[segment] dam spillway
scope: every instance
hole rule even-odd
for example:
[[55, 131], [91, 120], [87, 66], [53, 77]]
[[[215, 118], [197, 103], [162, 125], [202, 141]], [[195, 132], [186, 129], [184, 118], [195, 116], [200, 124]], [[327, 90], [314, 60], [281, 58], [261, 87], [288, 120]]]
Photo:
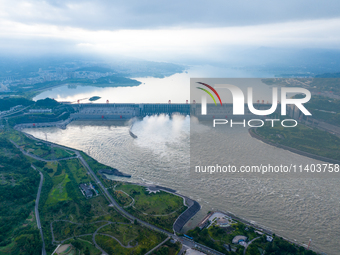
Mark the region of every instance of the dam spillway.
[[130, 119], [136, 117], [142, 117], [154, 115], [166, 114], [171, 116], [173, 114], [190, 115], [190, 104], [127, 104], [121, 103], [113, 104], [115, 103], [94, 104], [88, 103], [90, 104], [71, 104], [75, 111], [76, 112], [70, 115], [74, 119]]
[[[207, 115], [201, 115], [201, 104], [150, 104], [116, 103], [85, 103], [83, 104], [68, 104], [73, 107], [75, 111], [71, 116], [74, 119], [126, 119], [130, 119], [136, 117], [141, 117], [164, 114], [170, 115], [176, 114], [180, 114], [185, 116], [189, 115], [198, 117], [200, 119], [223, 118], [264, 118], [267, 116], [259, 116], [255, 115], [249, 111], [247, 106], [245, 104], [245, 111], [244, 115], [233, 115], [233, 104], [228, 104], [218, 105], [208, 104], [207, 110]], [[257, 104], [253, 106], [260, 110], [265, 110], [270, 108], [272, 104]], [[280, 107], [278, 107], [277, 112], [279, 112]], [[290, 112], [288, 108], [288, 113]]]

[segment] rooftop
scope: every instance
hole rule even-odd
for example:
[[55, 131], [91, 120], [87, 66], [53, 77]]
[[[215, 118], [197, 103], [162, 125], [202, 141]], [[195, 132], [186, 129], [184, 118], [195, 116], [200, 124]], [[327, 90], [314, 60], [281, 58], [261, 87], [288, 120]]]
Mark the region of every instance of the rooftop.
[[240, 244], [238, 243], [243, 242], [247, 241], [248, 238], [246, 236], [238, 235], [239, 236], [235, 236], [232, 241], [233, 244]]

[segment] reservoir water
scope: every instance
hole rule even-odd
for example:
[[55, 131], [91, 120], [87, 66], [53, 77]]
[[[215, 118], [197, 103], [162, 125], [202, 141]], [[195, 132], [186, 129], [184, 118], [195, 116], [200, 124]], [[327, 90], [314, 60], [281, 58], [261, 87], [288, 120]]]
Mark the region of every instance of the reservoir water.
[[208, 66], [195, 66], [189, 68], [185, 72], [172, 75], [168, 77], [162, 78], [145, 77], [141, 78], [134, 78], [142, 83], [141, 85], [132, 87], [108, 87], [102, 88], [93, 86], [69, 85], [65, 85], [53, 88], [45, 91], [35, 97], [34, 100], [43, 99], [47, 97], [53, 98], [58, 101], [68, 101], [76, 103], [78, 99], [82, 103], [90, 103], [89, 99], [94, 96], [102, 97], [93, 103], [106, 103], [106, 99], [111, 103], [168, 103], [168, 99], [175, 103], [184, 103], [190, 99], [190, 78], [204, 78], [202, 77], [214, 78], [243, 77], [243, 78], [266, 77], [273, 77], [273, 74], [269, 74], [264, 72], [256, 72], [252, 73], [228, 68], [219, 68]]
[[[242, 218], [252, 221], [271, 230], [277, 234], [306, 245], [311, 237], [312, 248], [330, 254], [340, 254], [338, 246], [338, 238], [340, 234], [340, 187], [338, 179], [322, 178], [230, 178], [220, 175], [212, 178], [200, 177], [193, 178], [189, 171], [190, 159], [190, 118], [175, 117], [171, 119], [167, 116], [151, 116], [135, 123], [132, 128], [133, 133], [137, 135], [137, 139], [132, 138], [129, 133], [130, 122], [108, 121], [76, 121], [69, 124], [65, 130], [54, 128], [40, 128], [23, 130], [39, 138], [81, 150], [103, 163], [116, 168], [121, 171], [132, 175], [131, 181], [154, 183], [175, 189], [180, 193], [198, 201], [202, 207], [201, 211], [187, 224], [186, 228], [193, 227], [211, 210], [229, 211]], [[175, 103], [184, 103], [189, 97], [189, 87], [190, 77], [246, 77], [244, 73], [235, 73], [235, 70], [215, 69], [201, 67], [190, 69], [187, 73], [177, 74], [163, 79], [155, 78], [135, 78], [143, 83], [139, 87], [114, 88], [78, 87], [73, 89], [66, 86], [55, 88], [38, 95], [35, 99], [50, 97], [63, 101], [72, 101], [93, 96], [102, 96], [97, 102], [105, 102], [108, 98], [110, 102], [123, 103], [166, 103], [170, 99]], [[227, 142], [226, 151], [227, 159], [236, 164], [241, 162], [249, 165], [264, 162], [273, 164], [292, 163], [301, 164], [314, 163], [318, 161], [271, 146], [251, 137], [246, 129], [228, 129], [221, 138]], [[270, 77], [266, 74], [254, 74], [247, 77]], [[203, 133], [202, 140], [207, 136]]]
[[[189, 170], [190, 158], [189, 149], [190, 145], [189, 138], [190, 124], [189, 117], [171, 119], [166, 116], [152, 116], [134, 124], [132, 130], [139, 138], [133, 139], [129, 133], [129, 123], [102, 121], [79, 121], [70, 123], [65, 130], [55, 128], [27, 129], [25, 131], [39, 138], [82, 150], [102, 163], [109, 165], [132, 175], [131, 181], [154, 183], [175, 189], [180, 193], [197, 200], [202, 205], [202, 210], [189, 223], [187, 227], [194, 227], [203, 216], [210, 210], [220, 210], [229, 211], [241, 217], [257, 223], [273, 231], [277, 234], [305, 244], [312, 238], [312, 248], [332, 254], [339, 254], [337, 246], [340, 232], [340, 220], [338, 216], [340, 211], [340, 187], [338, 179], [306, 178], [275, 179], [261, 178], [230, 178], [219, 175], [214, 178], [192, 178]], [[251, 137], [245, 129], [229, 129], [223, 138], [228, 140], [228, 154], [230, 159], [237, 163], [251, 164], [255, 161], [276, 164], [280, 164], [284, 162], [306, 164], [317, 161], [263, 143]]]

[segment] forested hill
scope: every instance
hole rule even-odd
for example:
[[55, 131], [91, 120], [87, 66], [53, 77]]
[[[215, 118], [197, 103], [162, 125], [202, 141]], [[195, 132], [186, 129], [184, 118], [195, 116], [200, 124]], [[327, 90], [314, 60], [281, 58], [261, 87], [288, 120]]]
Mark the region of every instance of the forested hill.
[[31, 167], [30, 163], [19, 150], [4, 135], [4, 133], [0, 133], [0, 254], [40, 254], [42, 246], [39, 230], [37, 228], [34, 212], [34, 206], [40, 179], [39, 173]]

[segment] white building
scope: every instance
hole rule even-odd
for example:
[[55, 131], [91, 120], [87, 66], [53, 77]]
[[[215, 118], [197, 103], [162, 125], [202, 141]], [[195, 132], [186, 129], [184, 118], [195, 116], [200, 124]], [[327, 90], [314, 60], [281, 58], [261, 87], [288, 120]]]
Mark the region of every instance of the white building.
[[52, 109], [30, 109], [29, 112], [32, 113], [52, 113]]
[[266, 238], [266, 239], [268, 242], [272, 242], [273, 241], [273, 237], [267, 235]]

